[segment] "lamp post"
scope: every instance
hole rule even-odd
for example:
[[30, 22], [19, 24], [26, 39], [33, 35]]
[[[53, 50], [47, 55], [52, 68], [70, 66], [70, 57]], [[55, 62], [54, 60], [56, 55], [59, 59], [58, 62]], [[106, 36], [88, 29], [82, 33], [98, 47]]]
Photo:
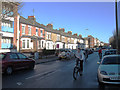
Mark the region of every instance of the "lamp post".
[[[84, 43], [85, 43], [84, 46], [85, 44], [85, 48], [87, 48], [86, 41], [86, 39]], [[85, 34], [87, 38], [87, 34], [85, 32]], [[86, 29], [84, 30], [88, 31], [88, 29]]]
[[116, 43], [117, 55], [119, 51], [118, 50], [118, 18], [117, 13], [118, 15], [117, 10], [117, 0], [115, 0], [115, 8], [116, 20]]

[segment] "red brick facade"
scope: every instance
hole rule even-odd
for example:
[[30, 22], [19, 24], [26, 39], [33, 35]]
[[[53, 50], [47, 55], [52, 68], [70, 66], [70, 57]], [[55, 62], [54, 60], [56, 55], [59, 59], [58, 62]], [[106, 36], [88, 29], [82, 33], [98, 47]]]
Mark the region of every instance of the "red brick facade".
[[[44, 29], [42, 29], [43, 32], [43, 35], [41, 36], [41, 29], [35, 26], [32, 26], [32, 25], [22, 24], [22, 23], [20, 23], [20, 37], [24, 35], [22, 35], [22, 25], [25, 26], [25, 34], [24, 34], [25, 36], [36, 36], [36, 29], [38, 29], [38, 36], [37, 37], [41, 37], [44, 38], [44, 33], [45, 32]], [[36, 40], [31, 40], [33, 42], [33, 51], [36, 51], [38, 49], [39, 43], [37, 39]], [[28, 28], [30, 26], [31, 27], [31, 35], [30, 34], [28, 34], [29, 31], [28, 31], [29, 29]], [[20, 40], [20, 49], [22, 47], [22, 41]], [[37, 40], [37, 41], [36, 41]], [[37, 42], [37, 43], [36, 42]], [[36, 45], [37, 44], [37, 45]]]

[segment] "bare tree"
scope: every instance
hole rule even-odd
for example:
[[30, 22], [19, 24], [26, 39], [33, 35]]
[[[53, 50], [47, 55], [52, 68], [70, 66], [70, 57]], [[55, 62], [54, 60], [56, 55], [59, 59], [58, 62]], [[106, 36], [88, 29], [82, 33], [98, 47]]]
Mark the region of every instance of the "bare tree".
[[0, 4], [1, 4], [2, 12], [1, 11], [1, 16], [2, 18], [11, 17], [16, 17], [14, 16], [18, 15], [18, 11], [23, 7], [23, 2], [16, 0], [2, 0]]
[[2, 20], [9, 17], [9, 18], [14, 17], [16, 17], [18, 15], [18, 11], [23, 7], [23, 2], [21, 0], [17, 1], [19, 0], [0, 0], [0, 32], [1, 30], [1, 24]]

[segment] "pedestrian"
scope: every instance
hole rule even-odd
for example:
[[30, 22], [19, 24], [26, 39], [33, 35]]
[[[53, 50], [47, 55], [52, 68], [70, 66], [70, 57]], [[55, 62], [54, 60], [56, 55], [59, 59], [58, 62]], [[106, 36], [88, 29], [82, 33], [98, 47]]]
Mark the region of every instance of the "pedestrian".
[[99, 56], [100, 61], [102, 58], [102, 49], [101, 46], [98, 52]]

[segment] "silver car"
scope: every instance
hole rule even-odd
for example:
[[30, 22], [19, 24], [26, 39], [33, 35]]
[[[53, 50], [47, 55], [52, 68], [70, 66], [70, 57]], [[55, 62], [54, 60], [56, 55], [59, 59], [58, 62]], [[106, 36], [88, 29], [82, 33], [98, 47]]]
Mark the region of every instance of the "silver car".
[[97, 62], [99, 65], [100, 63], [98, 70], [98, 75], [97, 73], [98, 81], [99, 85], [103, 85], [104, 83], [113, 84], [120, 84], [120, 55], [108, 55], [104, 56], [101, 62]]
[[60, 53], [58, 55], [59, 60], [64, 59], [70, 59], [71, 58], [70, 53], [68, 50], [64, 50], [60, 51]]

